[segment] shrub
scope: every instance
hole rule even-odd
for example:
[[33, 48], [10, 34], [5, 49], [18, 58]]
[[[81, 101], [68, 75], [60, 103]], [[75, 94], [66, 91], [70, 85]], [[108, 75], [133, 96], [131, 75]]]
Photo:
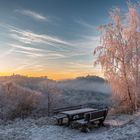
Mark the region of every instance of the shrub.
[[1, 119], [13, 119], [18, 117], [22, 117], [23, 118], [29, 116], [35, 108], [37, 108], [40, 103], [42, 97], [41, 93], [38, 93], [33, 91], [26, 88], [21, 87], [11, 82], [10, 82], [3, 84], [0, 89], [0, 115]]

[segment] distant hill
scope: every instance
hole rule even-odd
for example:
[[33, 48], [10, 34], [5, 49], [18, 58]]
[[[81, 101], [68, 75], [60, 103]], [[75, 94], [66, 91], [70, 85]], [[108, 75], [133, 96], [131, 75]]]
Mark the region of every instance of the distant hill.
[[103, 78], [98, 76], [88, 75], [86, 76], [84, 76], [78, 77], [74, 79], [70, 79], [58, 81], [58, 83], [61, 83], [72, 82], [70, 83], [75, 82], [81, 82], [94, 83], [104, 83], [107, 81]]
[[50, 82], [54, 82], [54, 81], [49, 79], [46, 77], [30, 77], [19, 75], [13, 75], [11, 76], [0, 76], [0, 83], [7, 82], [8, 81], [13, 82], [23, 87], [25, 87], [29, 88], [33, 90], [38, 90], [39, 88], [39, 84], [45, 81]]
[[92, 82], [105, 82], [105, 79], [102, 78], [98, 76], [93, 76], [89, 75], [85, 77], [78, 77], [75, 79], [80, 80], [84, 80]]
[[89, 91], [100, 92], [109, 94], [107, 93], [111, 93], [110, 87], [109, 86], [105, 79], [102, 78], [97, 76], [87, 76], [85, 77], [78, 77], [75, 79], [69, 80], [65, 80], [57, 82], [57, 86], [62, 89], [73, 90], [79, 91], [77, 90]]

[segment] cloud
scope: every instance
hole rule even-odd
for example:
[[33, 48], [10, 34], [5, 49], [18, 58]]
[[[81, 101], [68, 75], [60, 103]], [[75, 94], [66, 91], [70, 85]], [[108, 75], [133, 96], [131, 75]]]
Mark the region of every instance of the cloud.
[[14, 52], [19, 53], [25, 54], [31, 57], [40, 57], [45, 56], [43, 54], [32, 52], [21, 50], [14, 50]]
[[20, 53], [25, 54], [31, 57], [40, 57], [45, 56], [41, 53], [45, 51], [42, 49], [35, 48], [27, 46], [25, 46], [18, 44], [14, 43], [16, 44], [9, 44], [7, 45], [11, 46], [11, 47], [13, 51], [11, 52], [16, 53]]
[[46, 34], [38, 34], [33, 32], [29, 30], [24, 30], [16, 28], [11, 28], [9, 29], [10, 33], [11, 37], [12, 37], [17, 40], [23, 43], [31, 44], [34, 43], [45, 43], [50, 45], [54, 45], [54, 46], [59, 44], [60, 46], [60, 44], [63, 45], [72, 45], [70, 44], [66, 41], [63, 40], [59, 38], [54, 36], [50, 36]]
[[81, 25], [86, 28], [93, 30], [95, 30], [97, 27], [93, 25], [88, 23], [85, 21], [81, 19], [77, 20], [75, 20], [75, 23], [77, 23]]
[[0, 58], [4, 57], [10, 54], [14, 51], [14, 48], [13, 47], [11, 48], [5, 52], [0, 55]]
[[39, 13], [29, 10], [14, 10], [17, 12], [23, 15], [25, 15], [34, 19], [42, 21], [47, 21], [48, 20], [47, 17], [46, 17]]
[[[79, 57], [86, 56], [91, 56], [94, 49], [94, 47], [98, 46], [99, 42], [99, 36], [92, 36], [94, 35], [87, 36], [85, 35], [80, 37], [82, 38], [78, 39], [77, 39], [69, 41], [64, 40], [59, 38], [55, 36], [51, 36], [46, 34], [39, 34], [29, 30], [24, 30], [11, 26], [8, 29], [10, 33], [9, 35], [17, 42], [14, 44], [14, 48], [22, 49], [23, 50], [24, 48], [24, 52], [22, 53], [25, 53], [25, 51], [32, 51], [33, 54], [33, 51], [44, 51], [43, 57], [44, 56], [46, 56], [48, 60], [59, 59], [59, 58], [62, 59], [68, 58], [69, 60], [71, 59], [75, 59]], [[46, 46], [44, 49], [45, 50], [38, 49], [40, 48], [29, 47], [30, 45], [34, 46], [39, 45], [40, 47], [42, 43], [47, 45]], [[19, 46], [17, 43], [18, 41], [20, 45]], [[53, 47], [48, 47], [48, 45], [51, 46]], [[39, 56], [35, 54], [34, 56]], [[25, 46], [28, 45], [28, 47]], [[20, 44], [25, 44], [23, 45]], [[21, 53], [21, 50], [20, 51]], [[74, 57], [76, 58], [73, 58]]]
[[34, 47], [25, 46], [18, 44], [10, 44], [8, 45], [12, 47], [13, 48], [9, 51], [11, 52], [12, 49], [12, 52], [17, 53], [25, 54], [26, 55], [32, 57], [43, 57], [47, 59], [48, 60], [52, 60], [60, 58], [64, 58], [65, 56], [65, 55], [55, 51], [51, 51], [43, 49], [33, 48]]
[[0, 24], [1, 27], [6, 29], [6, 30], [8, 37], [8, 38], [12, 39], [12, 45], [10, 41], [8, 44], [8, 45], [13, 46], [11, 47], [15, 48], [19, 50], [20, 48], [20, 52], [24, 50], [23, 54], [24, 53], [30, 51], [35, 52], [40, 51], [40, 53], [42, 53], [46, 54], [47, 58], [50, 57], [50, 59], [64, 58], [65, 57], [71, 52], [74, 50], [75, 46], [69, 41], [64, 40], [56, 36], [51, 36], [47, 34], [39, 34], [35, 32], [28, 30], [25, 29], [25, 30], [18, 28], [17, 27], [6, 24]]
[[[57, 37], [59, 36], [53, 36], [46, 33], [47, 34], [40, 34], [36, 32], [29, 30], [25, 29], [25, 30], [18, 28], [14, 26], [6, 25], [1, 25], [7, 29], [7, 33], [9, 38], [13, 40], [7, 44], [10, 45], [14, 50], [11, 52], [16, 55], [13, 55], [13, 57], [20, 57], [20, 59], [17, 63], [17, 70], [19, 71], [22, 69], [30, 69], [30, 64], [35, 61], [36, 62], [37, 61], [38, 63], [33, 65], [33, 67], [31, 64], [31, 68], [37, 70], [50, 70], [52, 71], [57, 69], [61, 71], [86, 71], [90, 72], [94, 70], [93, 68], [93, 64], [94, 58], [92, 53], [95, 47], [99, 45], [99, 40], [100, 42], [99, 36], [95, 36], [94, 34], [86, 35], [80, 35], [78, 39], [69, 40], [65, 40], [62, 38]], [[28, 61], [26, 60], [31, 59], [31, 61], [26, 64], [21, 63], [23, 62], [24, 60]], [[43, 66], [36, 66], [37, 64], [41, 65]]]
[[44, 51], [41, 49], [31, 47], [27, 47], [20, 45], [14, 44], [10, 44], [10, 46], [13, 46], [11, 47], [16, 48], [28, 51]]
[[98, 46], [100, 41], [100, 37], [98, 36], [90, 35], [92, 36], [85, 36], [87, 35], [81, 37], [83, 38], [80, 39], [71, 41], [71, 45], [72, 43], [75, 47], [75, 52], [76, 52], [80, 55], [88, 54], [93, 52], [94, 48]]
[[11, 48], [9, 51], [12, 50], [11, 54], [12, 53], [20, 53], [25, 54], [31, 57], [40, 57], [45, 56], [40, 52], [43, 52], [43, 50], [41, 49], [30, 47], [25, 46], [17, 44], [7, 44], [12, 47]]
[[47, 53], [47, 57], [52, 59], [65, 58], [66, 56], [65, 55], [60, 53], [53, 52], [48, 54]]
[[82, 62], [69, 62], [68, 64], [70, 65], [68, 67], [72, 69], [78, 69], [76, 70], [83, 69], [88, 69], [93, 68], [93, 63], [89, 63], [88, 61], [88, 63]]
[[32, 63], [29, 59], [29, 61], [23, 62], [22, 65], [19, 66], [14, 69], [13, 68], [13, 72], [15, 72], [26, 69], [26, 68], [29, 69], [29, 67], [33, 67], [32, 68], [39, 62], [33, 62], [32, 60]]

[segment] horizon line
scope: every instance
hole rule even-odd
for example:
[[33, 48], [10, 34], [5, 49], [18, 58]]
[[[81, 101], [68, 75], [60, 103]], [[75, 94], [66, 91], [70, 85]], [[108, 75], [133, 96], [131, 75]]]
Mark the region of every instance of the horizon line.
[[49, 76], [45, 75], [39, 75], [41, 76], [34, 75], [36, 76], [31, 75], [19, 74], [14, 73], [10, 74], [6, 74], [2, 75], [0, 73], [0, 77], [7, 77], [18, 76], [30, 78], [46, 78], [50, 80], [58, 81], [65, 80], [71, 80], [81, 77], [94, 76], [100, 77], [105, 79], [105, 77], [100, 75], [92, 74], [87, 74], [83, 75], [85, 74], [79, 76], [75, 76], [70, 78], [57, 78], [59, 79], [55, 78], [50, 78]]

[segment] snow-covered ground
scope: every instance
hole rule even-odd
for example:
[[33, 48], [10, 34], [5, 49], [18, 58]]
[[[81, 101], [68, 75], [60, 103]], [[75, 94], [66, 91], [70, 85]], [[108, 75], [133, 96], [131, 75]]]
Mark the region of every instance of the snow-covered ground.
[[105, 123], [111, 125], [108, 127], [96, 128], [92, 129], [92, 131], [88, 133], [82, 133], [78, 130], [74, 129], [71, 129], [65, 126], [60, 126], [52, 125], [48, 124], [47, 119], [48, 118], [41, 118], [37, 120], [29, 119], [22, 120], [18, 120], [18, 119], [13, 122], [7, 122], [7, 124], [3, 124], [3, 122], [0, 122], [1, 123], [0, 128], [0, 140], [140, 140], [140, 112], [138, 112], [138, 113], [132, 116], [128, 115], [114, 116], [108, 117], [108, 118]]

